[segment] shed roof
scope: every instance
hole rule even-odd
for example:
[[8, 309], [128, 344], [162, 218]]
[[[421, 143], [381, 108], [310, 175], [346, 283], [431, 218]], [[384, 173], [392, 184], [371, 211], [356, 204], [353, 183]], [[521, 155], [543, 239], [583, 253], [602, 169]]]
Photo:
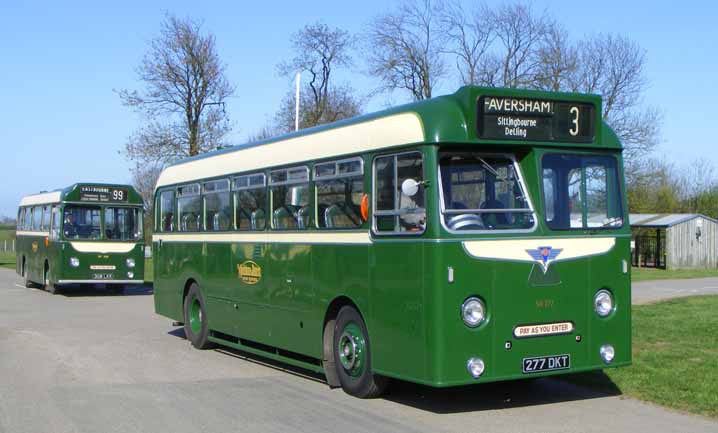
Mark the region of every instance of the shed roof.
[[629, 214], [629, 220], [631, 227], [667, 228], [697, 218], [701, 217], [714, 222], [718, 223], [718, 221], [714, 219], [701, 214], [689, 213], [683, 214]]

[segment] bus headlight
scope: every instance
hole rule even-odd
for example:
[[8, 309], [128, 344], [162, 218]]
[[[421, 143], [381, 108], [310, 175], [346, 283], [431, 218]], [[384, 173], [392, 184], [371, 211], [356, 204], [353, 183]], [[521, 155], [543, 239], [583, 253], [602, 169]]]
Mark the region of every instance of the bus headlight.
[[127, 276], [129, 279], [133, 279], [134, 277], [134, 273], [132, 272], [127, 272]]
[[132, 268], [134, 268], [136, 263], [135, 264], [135, 260], [132, 258], [128, 258], [127, 257], [126, 262], [127, 267]]
[[484, 303], [478, 297], [470, 297], [464, 301], [461, 307], [461, 315], [463, 320], [466, 325], [473, 328], [478, 326], [486, 320], [486, 308]]
[[613, 346], [609, 344], [605, 344], [607, 345], [602, 345], [600, 348], [600, 355], [603, 360], [606, 364], [610, 364], [613, 360], [615, 356], [615, 350]]
[[76, 268], [79, 267], [80, 263], [79, 259], [76, 257], [71, 257], [70, 260], [70, 264], [71, 266]]
[[594, 309], [597, 314], [601, 317], [606, 317], [612, 313], [614, 309], [614, 303], [613, 298], [611, 294], [608, 290], [602, 289], [597, 292], [594, 298]]
[[467, 363], [467, 368], [470, 374], [475, 378], [479, 378], [483, 374], [485, 367], [484, 361], [480, 358], [470, 358]]

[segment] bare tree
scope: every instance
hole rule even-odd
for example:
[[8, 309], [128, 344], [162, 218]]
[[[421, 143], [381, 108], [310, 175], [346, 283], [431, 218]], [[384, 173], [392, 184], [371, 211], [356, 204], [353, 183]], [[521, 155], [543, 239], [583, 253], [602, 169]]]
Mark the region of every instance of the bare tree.
[[404, 0], [395, 11], [377, 16], [369, 25], [366, 32], [369, 73], [382, 81], [381, 89], [390, 91], [401, 89], [409, 91], [414, 100], [431, 99], [434, 88], [439, 81], [447, 76], [447, 68], [442, 54], [446, 40], [446, 35], [442, 27], [443, 8], [441, 3], [424, 0]]
[[643, 95], [647, 87], [647, 81], [645, 71], [645, 52], [634, 42], [623, 36], [600, 34], [578, 42], [578, 61], [576, 71], [571, 81], [571, 86], [568, 90], [602, 95], [603, 105], [603, 117], [621, 139], [625, 148], [624, 153], [630, 171], [637, 167], [631, 166], [653, 150], [660, 140], [660, 129], [662, 121], [662, 114], [657, 108], [643, 105]]
[[[301, 92], [300, 99], [299, 129], [303, 129], [337, 121], [357, 116], [361, 114], [362, 110], [362, 104], [353, 94], [352, 90], [347, 87], [341, 87], [335, 86], [331, 92], [327, 95], [322, 112], [322, 118], [316, 119], [316, 112], [312, 112], [312, 105], [314, 102], [312, 94], [305, 92]], [[283, 100], [280, 107], [275, 116], [276, 133], [286, 133], [294, 131], [295, 127], [295, 91], [289, 91]]]
[[147, 123], [131, 136], [125, 147], [125, 155], [136, 162], [165, 164], [176, 159], [199, 154], [220, 146], [224, 137], [230, 129], [227, 115], [224, 108], [225, 101], [235, 90], [225, 77], [225, 67], [220, 61], [214, 36], [210, 34], [203, 34], [199, 23], [190, 19], [180, 19], [169, 14], [162, 24], [159, 36], [152, 40], [148, 50], [137, 70], [138, 79], [145, 85], [143, 90], [122, 90], [118, 92], [123, 103], [145, 116]]
[[[352, 90], [347, 86], [333, 86], [332, 73], [335, 68], [349, 67], [353, 64], [350, 52], [354, 45], [354, 39], [347, 31], [337, 28], [332, 28], [322, 23], [314, 23], [304, 27], [292, 36], [292, 47], [296, 55], [289, 61], [280, 63], [277, 68], [281, 75], [293, 78], [295, 73], [302, 72], [308, 79], [302, 93], [300, 126], [304, 128], [331, 122], [355, 115], [355, 112], [345, 113], [341, 104], [348, 99], [351, 105], [359, 105], [352, 95]], [[282, 118], [280, 129], [286, 130], [287, 123], [285, 117], [292, 112], [291, 126], [294, 124], [294, 105], [289, 106], [289, 99], [295, 100], [293, 93], [284, 100], [278, 116]]]
[[476, 8], [470, 11], [466, 11], [458, 0], [447, 4], [445, 12], [442, 18], [442, 24], [447, 30], [449, 42], [448, 52], [456, 56], [457, 70], [464, 85], [475, 85], [490, 81], [488, 77], [482, 74], [482, 66], [486, 60], [496, 36], [492, 12], [485, 4], [481, 4]]
[[153, 227], [154, 203], [154, 192], [157, 181], [162, 170], [162, 166], [158, 163], [149, 163], [143, 164], [137, 163], [132, 170], [132, 183], [135, 188], [143, 199], [144, 215], [144, 231], [146, 239], [150, 239]]
[[541, 14], [535, 13], [529, 4], [516, 3], [514, 4], [504, 4], [494, 11], [492, 18], [495, 23], [496, 39], [499, 45], [499, 49], [492, 62], [487, 63], [487, 68], [498, 70], [492, 74], [499, 78], [501, 86], [511, 88], [530, 88], [538, 74], [538, 69], [540, 64], [538, 52], [549, 28], [549, 19], [545, 12]]
[[578, 67], [578, 51], [574, 43], [570, 40], [568, 32], [559, 24], [554, 22], [548, 28], [541, 42], [536, 51], [537, 61], [535, 80], [533, 84], [534, 88], [552, 91], [556, 92], [570, 89]]

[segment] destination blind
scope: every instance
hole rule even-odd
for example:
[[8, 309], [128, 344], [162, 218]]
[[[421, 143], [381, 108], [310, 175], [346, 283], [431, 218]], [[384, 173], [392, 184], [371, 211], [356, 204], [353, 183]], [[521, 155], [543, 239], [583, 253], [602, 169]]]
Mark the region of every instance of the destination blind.
[[592, 142], [595, 135], [595, 112], [593, 104], [567, 101], [558, 101], [537, 99], [485, 96], [478, 99], [478, 119], [477, 123], [479, 138], [486, 139], [542, 141], [573, 142]]
[[128, 199], [128, 190], [125, 188], [118, 188], [99, 186], [80, 186], [80, 201], [87, 202], [126, 202]]

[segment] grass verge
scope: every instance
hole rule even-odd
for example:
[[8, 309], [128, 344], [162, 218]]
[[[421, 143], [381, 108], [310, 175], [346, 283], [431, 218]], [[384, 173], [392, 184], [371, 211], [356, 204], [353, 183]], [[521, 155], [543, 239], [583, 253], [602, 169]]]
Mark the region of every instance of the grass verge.
[[617, 388], [625, 395], [680, 410], [718, 418], [718, 370], [715, 363], [718, 358], [718, 316], [718, 296], [696, 296], [665, 301], [654, 304], [633, 307], [633, 366], [616, 369], [608, 369], [601, 373], [578, 374], [566, 377], [569, 381], [604, 391], [615, 392]]
[[699, 278], [718, 277], [718, 269], [694, 269], [672, 270], [667, 270], [651, 268], [638, 268], [634, 267], [631, 272], [632, 280], [633, 282], [665, 279], [682, 279]]
[[0, 252], [0, 268], [16, 269], [16, 260], [15, 253], [5, 252]]

